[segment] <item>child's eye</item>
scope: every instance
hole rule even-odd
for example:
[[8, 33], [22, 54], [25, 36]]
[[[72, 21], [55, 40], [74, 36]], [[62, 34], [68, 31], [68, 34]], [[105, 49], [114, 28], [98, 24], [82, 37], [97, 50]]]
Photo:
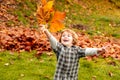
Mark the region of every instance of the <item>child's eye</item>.
[[70, 35], [67, 36], [70, 37]]
[[62, 37], [65, 37], [65, 35], [62, 35]]
[[68, 37], [71, 37], [71, 35], [68, 35]]

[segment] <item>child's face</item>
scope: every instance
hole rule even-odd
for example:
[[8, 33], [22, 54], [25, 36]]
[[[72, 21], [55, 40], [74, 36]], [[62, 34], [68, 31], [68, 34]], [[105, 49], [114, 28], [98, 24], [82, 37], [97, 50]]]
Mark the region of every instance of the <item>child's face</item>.
[[71, 33], [67, 32], [63, 32], [62, 36], [61, 37], [61, 43], [66, 46], [69, 47], [70, 47], [74, 44], [72, 44], [73, 42], [73, 38]]

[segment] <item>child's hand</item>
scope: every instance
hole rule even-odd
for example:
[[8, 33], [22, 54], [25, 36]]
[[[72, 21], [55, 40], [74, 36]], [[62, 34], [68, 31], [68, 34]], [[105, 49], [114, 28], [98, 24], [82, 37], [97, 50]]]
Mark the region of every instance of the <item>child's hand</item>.
[[39, 30], [41, 30], [43, 32], [47, 31], [46, 27], [47, 25], [40, 24], [39, 26], [40, 26]]
[[104, 47], [100, 48], [98, 48], [98, 54], [100, 54], [100, 55], [105, 53], [105, 51], [106, 51]]
[[105, 53], [106, 52], [106, 48], [110, 45], [108, 45], [101, 48], [98, 48], [98, 54], [100, 54], [100, 55]]

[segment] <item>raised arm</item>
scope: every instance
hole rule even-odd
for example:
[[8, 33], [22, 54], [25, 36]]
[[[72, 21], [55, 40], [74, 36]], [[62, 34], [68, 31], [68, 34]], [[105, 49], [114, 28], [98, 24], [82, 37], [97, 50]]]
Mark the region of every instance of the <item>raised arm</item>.
[[49, 40], [52, 48], [55, 49], [57, 45], [58, 42], [56, 38], [50, 33], [48, 29], [45, 28], [45, 25], [39, 25], [41, 26], [41, 30], [45, 33]]

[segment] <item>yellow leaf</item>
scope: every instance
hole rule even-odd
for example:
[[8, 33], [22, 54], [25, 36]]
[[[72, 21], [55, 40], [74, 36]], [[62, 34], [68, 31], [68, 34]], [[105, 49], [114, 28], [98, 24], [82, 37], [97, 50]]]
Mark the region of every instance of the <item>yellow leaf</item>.
[[52, 9], [54, 1], [53, 3], [53, 1], [49, 1], [48, 3], [47, 1], [47, 5], [46, 3], [43, 8], [45, 12], [48, 11], [50, 11]]

